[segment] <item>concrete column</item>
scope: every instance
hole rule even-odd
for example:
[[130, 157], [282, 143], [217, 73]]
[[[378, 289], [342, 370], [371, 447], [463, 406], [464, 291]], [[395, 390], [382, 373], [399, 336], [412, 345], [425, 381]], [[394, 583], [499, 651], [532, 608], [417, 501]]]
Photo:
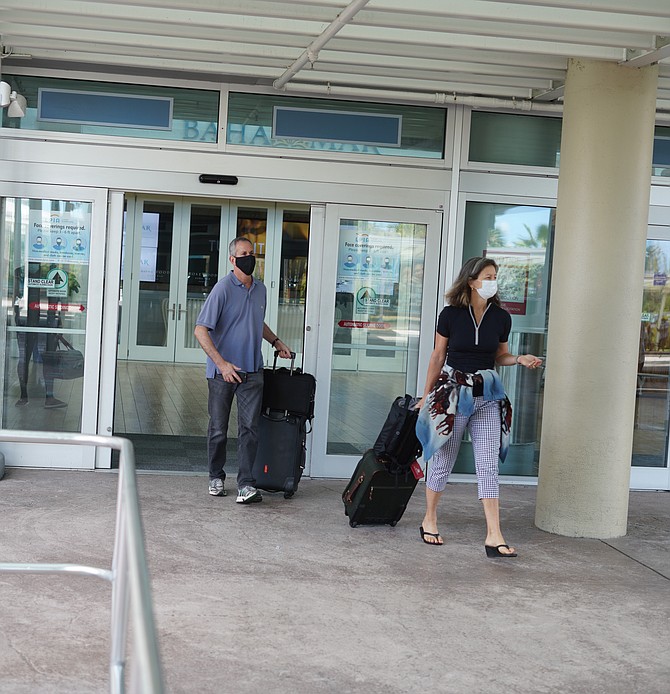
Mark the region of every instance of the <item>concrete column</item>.
[[598, 61], [569, 59], [565, 91], [556, 226], [554, 245], [537, 503], [535, 522], [540, 529], [568, 536], [601, 538], [622, 536], [626, 534], [644, 262], [650, 192], [658, 66], [635, 69]]

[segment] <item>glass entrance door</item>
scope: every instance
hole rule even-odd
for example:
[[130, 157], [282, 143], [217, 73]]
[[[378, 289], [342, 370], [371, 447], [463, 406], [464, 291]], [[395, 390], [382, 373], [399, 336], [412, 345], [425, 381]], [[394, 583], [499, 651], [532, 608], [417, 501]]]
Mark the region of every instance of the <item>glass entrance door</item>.
[[[310, 208], [306, 206], [275, 203], [253, 203], [232, 201], [230, 210], [231, 228], [235, 233], [228, 240], [241, 235], [252, 241], [257, 259], [254, 276], [265, 283], [268, 297], [265, 321], [296, 354], [296, 364], [302, 364], [303, 355], [310, 221]], [[266, 365], [272, 362], [273, 349], [264, 341], [263, 350]]]
[[[4, 195], [0, 212], [1, 269], [4, 289], [0, 351], [3, 361], [0, 378], [2, 428], [62, 432], [96, 433], [102, 304], [102, 273], [93, 269], [102, 266], [104, 243], [106, 196], [104, 191], [74, 188], [4, 184], [0, 183], [0, 195]], [[76, 446], [59, 448], [59, 456], [56, 460], [39, 445], [5, 444], [2, 449], [8, 465], [49, 467], [92, 468], [95, 462], [95, 450]]]
[[406, 393], [417, 394], [424, 387], [421, 382], [433, 345], [437, 298], [433, 290], [426, 295], [426, 285], [435, 287], [439, 264], [441, 213], [426, 211], [340, 206], [327, 206], [326, 213], [317, 362], [317, 398], [315, 418], [325, 424], [315, 427], [311, 471], [312, 477], [349, 477], [362, 453], [372, 446], [395, 397]]
[[219, 268], [227, 253], [221, 259], [220, 238], [225, 229], [224, 223], [227, 212], [227, 205], [184, 202], [182, 216], [184, 227], [189, 232], [181, 234], [177, 242], [178, 250], [177, 275], [177, 293], [176, 300], [168, 304], [168, 321], [174, 329], [175, 350], [173, 359], [177, 362], [204, 362], [204, 354], [194, 336], [195, 322], [207, 296], [219, 278]]
[[641, 317], [631, 479], [631, 487], [639, 489], [670, 489], [670, 476], [668, 464], [668, 449], [670, 418], [670, 227], [653, 226], [649, 227], [645, 263], [643, 303]]
[[[147, 199], [130, 197], [127, 202], [121, 293], [123, 306], [119, 355], [130, 360], [187, 363], [204, 363], [205, 357], [193, 334], [196, 319], [208, 294], [221, 276], [230, 271], [228, 244], [237, 236], [245, 236], [254, 243], [257, 260], [255, 276], [266, 284], [268, 295], [266, 321], [297, 354], [298, 361], [302, 359], [309, 231], [309, 207], [265, 202], [203, 201], [183, 199]], [[270, 360], [270, 348], [264, 344], [266, 361]]]
[[[458, 263], [459, 268], [468, 258], [485, 255], [494, 259], [498, 265], [499, 293], [503, 307], [512, 315], [512, 328], [509, 338], [509, 347], [512, 354], [532, 353], [545, 358], [552, 241], [554, 232], [555, 210], [552, 205], [541, 206], [524, 199], [510, 200], [471, 199], [477, 197], [463, 194], [461, 198], [464, 215], [463, 251]], [[509, 453], [500, 470], [501, 475], [536, 478], [538, 471], [543, 391], [544, 387], [543, 370], [502, 368], [499, 373], [514, 408]], [[475, 475], [474, 458], [471, 442], [466, 432], [453, 473]]]
[[123, 291], [128, 313], [128, 342], [127, 355], [129, 359], [170, 362], [203, 362], [204, 356], [193, 335], [195, 321], [207, 295], [218, 279], [220, 239], [226, 228], [228, 206], [219, 202], [214, 204], [174, 200], [139, 199], [130, 200], [126, 214], [125, 237], [123, 261]]
[[[147, 464], [147, 450], [158, 469], [192, 469], [186, 461], [193, 450], [204, 448], [207, 425], [204, 353], [193, 337], [194, 326], [204, 301], [217, 281], [231, 270], [228, 245], [238, 235], [246, 236], [254, 245], [258, 260], [255, 274], [267, 287], [266, 322], [297, 355], [297, 364], [302, 365], [310, 223], [310, 206], [268, 202], [128, 196], [125, 201], [125, 249], [123, 255], [121, 288], [122, 306], [114, 378], [116, 387], [114, 404], [101, 414], [100, 428], [133, 438], [140, 463]], [[165, 451], [155, 459], [156, 436], [182, 437], [181, 441], [162, 442]], [[264, 342], [265, 364], [272, 362], [272, 347]], [[236, 415], [231, 416], [231, 439], [237, 437]], [[107, 327], [112, 333], [116, 327], [116, 312]], [[108, 295], [107, 302], [116, 309], [115, 297]]]

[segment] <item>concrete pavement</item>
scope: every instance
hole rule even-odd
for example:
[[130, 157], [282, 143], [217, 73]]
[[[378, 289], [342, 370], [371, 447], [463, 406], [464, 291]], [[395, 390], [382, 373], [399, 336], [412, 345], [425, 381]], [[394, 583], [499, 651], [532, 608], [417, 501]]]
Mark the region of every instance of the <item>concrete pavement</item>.
[[[564, 538], [544, 533], [533, 526], [535, 487], [503, 486], [501, 500], [503, 529], [521, 555], [515, 560], [491, 560], [484, 555], [484, 518], [472, 484], [450, 484], [439, 508], [445, 546], [431, 548], [420, 541], [418, 529], [423, 513], [423, 485], [419, 486], [398, 526], [349, 528], [341, 501], [342, 481], [304, 479], [294, 499], [267, 494], [262, 504], [238, 506], [232, 494], [225, 498], [209, 497], [204, 474], [140, 474], [138, 478], [164, 673], [169, 693], [251, 692], [306, 694], [354, 692], [397, 694], [408, 692], [483, 693], [666, 693], [670, 677], [670, 493], [631, 492], [628, 537], [609, 541]], [[70, 694], [108, 692], [110, 586], [93, 578], [0, 574], [0, 693], [64, 692]], [[117, 476], [114, 472], [77, 472], [10, 468], [0, 483], [1, 516], [0, 561], [61, 561], [110, 566]]]

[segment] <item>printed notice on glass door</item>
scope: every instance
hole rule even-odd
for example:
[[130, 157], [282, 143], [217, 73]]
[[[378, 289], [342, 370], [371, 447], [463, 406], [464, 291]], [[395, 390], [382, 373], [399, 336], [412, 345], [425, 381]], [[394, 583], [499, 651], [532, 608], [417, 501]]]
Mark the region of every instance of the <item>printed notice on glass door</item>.
[[341, 221], [337, 279], [337, 291], [355, 293], [363, 286], [369, 287], [376, 295], [393, 295], [395, 284], [399, 282], [401, 247], [402, 239], [397, 236], [395, 225], [391, 225], [389, 236], [362, 232], [354, 226], [347, 226], [346, 220]]
[[68, 212], [47, 211], [31, 209], [29, 215], [29, 237], [28, 258], [30, 262], [89, 264], [89, 248], [91, 233], [91, 216], [90, 211], [79, 209]]
[[513, 315], [526, 315], [527, 310], [529, 275], [538, 263], [530, 251], [487, 249], [483, 254], [495, 260], [499, 267], [498, 274], [499, 295], [502, 307]]

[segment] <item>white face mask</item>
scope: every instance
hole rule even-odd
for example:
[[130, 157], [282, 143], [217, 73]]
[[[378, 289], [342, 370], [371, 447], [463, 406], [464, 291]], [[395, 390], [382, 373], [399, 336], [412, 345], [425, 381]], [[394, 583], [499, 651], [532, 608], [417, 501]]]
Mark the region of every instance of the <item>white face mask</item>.
[[481, 298], [487, 300], [492, 297], [497, 293], [498, 289], [498, 285], [496, 280], [482, 280], [482, 288], [475, 288]]

